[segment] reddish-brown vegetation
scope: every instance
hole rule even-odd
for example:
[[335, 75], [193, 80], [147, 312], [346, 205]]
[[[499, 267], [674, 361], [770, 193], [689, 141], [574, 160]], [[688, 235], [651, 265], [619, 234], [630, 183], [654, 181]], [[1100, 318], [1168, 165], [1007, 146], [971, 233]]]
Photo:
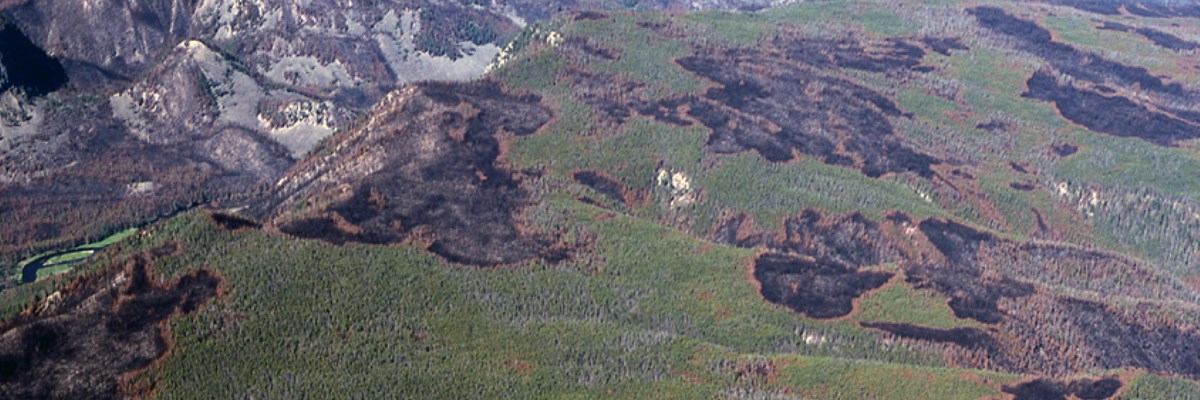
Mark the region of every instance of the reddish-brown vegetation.
[[153, 273], [154, 262], [178, 252], [176, 247], [166, 246], [135, 255], [104, 270], [82, 278], [35, 304], [0, 327], [0, 389], [7, 398], [118, 398], [117, 381], [124, 374], [147, 367], [169, 350], [170, 343], [165, 324], [174, 315], [193, 312], [220, 294], [221, 278], [208, 270], [197, 270], [168, 283], [157, 280]]

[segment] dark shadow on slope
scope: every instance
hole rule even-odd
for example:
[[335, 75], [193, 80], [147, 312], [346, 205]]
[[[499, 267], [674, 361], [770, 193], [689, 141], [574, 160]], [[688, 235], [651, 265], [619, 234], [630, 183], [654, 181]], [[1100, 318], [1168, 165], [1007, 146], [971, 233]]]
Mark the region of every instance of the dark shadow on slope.
[[19, 89], [29, 96], [40, 96], [54, 91], [65, 85], [67, 81], [67, 75], [62, 65], [29, 40], [17, 27], [0, 19], [0, 94], [12, 89]]

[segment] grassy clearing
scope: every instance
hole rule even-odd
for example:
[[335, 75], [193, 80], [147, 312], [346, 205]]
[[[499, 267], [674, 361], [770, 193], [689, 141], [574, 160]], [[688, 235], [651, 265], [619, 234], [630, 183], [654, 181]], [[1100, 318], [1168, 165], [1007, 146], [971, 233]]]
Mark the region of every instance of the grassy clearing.
[[1148, 373], [1142, 373], [1135, 377], [1117, 398], [1121, 400], [1156, 399], [1191, 400], [1200, 399], [1200, 383], [1180, 378], [1164, 377]]
[[1183, 195], [1194, 201], [1200, 201], [1200, 176], [1179, 172], [1200, 170], [1200, 160], [1184, 150], [1163, 148], [1137, 139], [1119, 138], [1084, 132], [1075, 136], [1081, 140], [1082, 148], [1080, 152], [1057, 166], [1055, 174], [1063, 179], [1097, 184], [1107, 187], [1148, 187], [1162, 192]]
[[1180, 55], [1172, 50], [1158, 46], [1136, 33], [1097, 29], [1100, 23], [1093, 22], [1081, 16], [1056, 15], [1044, 18], [1042, 24], [1046, 28], [1054, 33], [1059, 41], [1073, 45], [1081, 49], [1105, 56], [1126, 65], [1140, 66], [1159, 73], [1168, 73], [1173, 76], [1186, 76], [1190, 74], [1180, 68]]
[[49, 265], [63, 263], [80, 261], [89, 257], [96, 252], [93, 250], [80, 250], [49, 258], [44, 264]]
[[688, 14], [681, 19], [686, 22], [692, 24], [691, 28], [706, 37], [714, 37], [737, 46], [745, 46], [752, 45], [762, 38], [785, 29], [794, 29], [800, 27], [809, 27], [819, 30], [824, 30], [818, 24], [837, 21], [839, 26], [883, 36], [912, 35], [918, 33], [919, 27], [891, 11], [857, 2], [838, 0], [830, 1], [808, 2], [777, 7], [751, 13], [741, 12], [708, 11]]
[[869, 178], [854, 170], [832, 166], [811, 159], [785, 164], [770, 163], [753, 153], [744, 153], [738, 155], [722, 156], [720, 165], [697, 178], [700, 188], [707, 190], [704, 204], [709, 210], [732, 209], [749, 212], [760, 223], [773, 225], [783, 218], [809, 207], [835, 212], [858, 211], [878, 220], [886, 210], [901, 210], [919, 219], [934, 215], [946, 215], [937, 206], [924, 200], [911, 188], [892, 181]]
[[[129, 228], [117, 232], [95, 242], [85, 244], [74, 247], [70, 250], [89, 249], [89, 248], [106, 247], [120, 241], [132, 235], [139, 230], [136, 228]], [[92, 253], [82, 250], [68, 253], [48, 259], [45, 263], [52, 264], [61, 262], [76, 261], [89, 257]], [[48, 251], [26, 258], [17, 264], [18, 270], [34, 260], [59, 251]]]
[[998, 385], [1015, 379], [1010, 375], [998, 373], [971, 371], [956, 371], [937, 368], [909, 367], [867, 362], [850, 362], [834, 359], [810, 359], [794, 359], [783, 368], [778, 379], [780, 386], [795, 387], [809, 398], [871, 399], [978, 399], [987, 396], [998, 396]]
[[947, 304], [948, 299], [929, 290], [915, 290], [900, 276], [893, 282], [881, 289], [869, 293], [857, 300], [858, 313], [854, 315], [855, 319], [862, 321], [872, 321], [913, 324], [937, 328], [970, 327], [979, 325], [975, 321], [956, 318]]
[[56, 275], [62, 274], [70, 271], [73, 265], [56, 265], [58, 266], [43, 268], [39, 269], [36, 273], [37, 280], [44, 279]]
[[599, 72], [618, 74], [631, 80], [648, 84], [658, 89], [657, 94], [662, 97], [673, 94], [697, 92], [706, 86], [705, 82], [675, 65], [673, 59], [691, 54], [691, 49], [683, 42], [671, 39], [637, 24], [644, 23], [667, 22], [663, 17], [646, 14], [612, 13], [611, 19], [596, 21], [581, 21], [563, 26], [563, 35], [581, 35], [592, 39], [607, 47], [621, 50], [621, 55], [616, 61], [597, 61], [589, 63], [588, 67]]

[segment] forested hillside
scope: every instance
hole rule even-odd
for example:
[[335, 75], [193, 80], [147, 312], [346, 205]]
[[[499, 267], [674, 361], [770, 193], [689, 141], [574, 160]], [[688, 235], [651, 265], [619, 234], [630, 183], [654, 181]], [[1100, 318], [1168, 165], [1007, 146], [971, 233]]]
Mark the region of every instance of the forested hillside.
[[[0, 393], [21, 398], [309, 398], [1200, 399], [1200, 174], [1200, 5], [1188, 3], [825, 1], [767, 5], [748, 1], [713, 3], [718, 10], [696, 11], [681, 3], [579, 5], [524, 14], [526, 26], [489, 33], [483, 15], [418, 45], [424, 54], [456, 61], [454, 43], [496, 46], [483, 76], [463, 82], [417, 80], [307, 92], [301, 83], [261, 87], [250, 115], [268, 121], [264, 105], [330, 102], [325, 128], [301, 141], [280, 140], [270, 132], [225, 124], [245, 108], [242, 95], [205, 94], [179, 82], [218, 75], [230, 77], [209, 89], [242, 93], [263, 71], [245, 42], [195, 39], [165, 51], [145, 76], [113, 89], [107, 104], [131, 104], [112, 151], [147, 154], [146, 168], [163, 174], [130, 179], [122, 189], [148, 197], [135, 203], [96, 193], [97, 201], [123, 204], [84, 226], [122, 227], [161, 201], [180, 211], [143, 225], [137, 234], [26, 259], [24, 264], [59, 268], [0, 292]], [[41, 203], [0, 192], [0, 212]], [[58, 90], [52, 80], [11, 84], [27, 93]], [[64, 238], [23, 238], [34, 218], [10, 237], [67, 244]], [[190, 152], [185, 161], [152, 149]], [[209, 194], [210, 182], [220, 182], [227, 195]]]

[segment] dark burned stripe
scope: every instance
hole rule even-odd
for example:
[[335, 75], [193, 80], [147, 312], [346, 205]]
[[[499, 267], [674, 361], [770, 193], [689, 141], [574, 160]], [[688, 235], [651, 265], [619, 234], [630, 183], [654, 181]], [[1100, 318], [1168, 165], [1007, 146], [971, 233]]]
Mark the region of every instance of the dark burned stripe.
[[1167, 83], [1161, 78], [1150, 73], [1146, 68], [1124, 65], [1088, 52], [1081, 51], [1069, 45], [1053, 41], [1051, 33], [1034, 22], [1015, 17], [996, 7], [976, 7], [968, 10], [981, 25], [997, 33], [1017, 39], [1017, 47], [1038, 56], [1061, 72], [1081, 80], [1099, 84], [1110, 81], [1129, 86], [1137, 85], [1141, 90], [1153, 92], [1163, 96], [1175, 96], [1186, 97], [1191, 95], [1178, 83]]
[[[1081, 81], [1092, 83], [1094, 88], [1082, 88], [1070, 83], [1061, 83], [1050, 71], [1037, 71], [1027, 81], [1028, 91], [1022, 96], [1054, 103], [1064, 118], [1098, 132], [1124, 137], [1136, 137], [1161, 146], [1173, 146], [1182, 141], [1200, 137], [1200, 113], [1171, 105], [1194, 103], [1200, 96], [1177, 83], [1168, 83], [1161, 77], [1153, 75], [1146, 68], [1125, 65], [1053, 40], [1050, 32], [1033, 22], [1013, 16], [996, 7], [976, 7], [968, 10], [981, 25], [997, 33], [1016, 39], [1018, 48], [1034, 54], [1053, 66], [1056, 71]], [[1161, 45], [1174, 48], [1195, 48], [1196, 44], [1184, 41], [1168, 34], [1148, 29], [1140, 29], [1120, 24], [1111, 23], [1102, 25], [1102, 29], [1133, 31]], [[1117, 91], [1106, 86], [1116, 84], [1131, 90], [1150, 93], [1153, 100], [1136, 100], [1119, 95]], [[1156, 107], [1147, 107], [1140, 102], [1154, 102]]]
[[1147, 39], [1159, 46], [1175, 51], [1185, 51], [1200, 48], [1200, 43], [1188, 41], [1168, 33], [1149, 28], [1136, 28], [1123, 24], [1111, 22], [1106, 22], [1097, 29], [1123, 32], [1134, 33]]
[[1179, 2], [1151, 0], [1048, 0], [1049, 3], [1063, 5], [1089, 12], [1105, 15], [1115, 16], [1120, 15], [1122, 10], [1141, 17], [1154, 18], [1177, 18], [1181, 17], [1200, 18], [1200, 4], [1183, 1]]
[[1200, 123], [1184, 120], [1152, 110], [1124, 97], [1118, 96], [1106, 96], [1091, 90], [1077, 88], [1069, 83], [1060, 83], [1050, 72], [1038, 71], [1027, 81], [1028, 91], [1022, 96], [1047, 101], [1054, 103], [1064, 118], [1081, 125], [1093, 131], [1121, 137], [1136, 137], [1161, 146], [1171, 146], [1181, 141], [1193, 139], [1200, 137]]
[[970, 349], [986, 350], [990, 352], [998, 349], [998, 343], [986, 332], [976, 328], [960, 327], [946, 329], [932, 328], [903, 323], [871, 322], [864, 321], [859, 324], [866, 328], [876, 329], [884, 331], [903, 338], [929, 341], [937, 343], [947, 343]]

